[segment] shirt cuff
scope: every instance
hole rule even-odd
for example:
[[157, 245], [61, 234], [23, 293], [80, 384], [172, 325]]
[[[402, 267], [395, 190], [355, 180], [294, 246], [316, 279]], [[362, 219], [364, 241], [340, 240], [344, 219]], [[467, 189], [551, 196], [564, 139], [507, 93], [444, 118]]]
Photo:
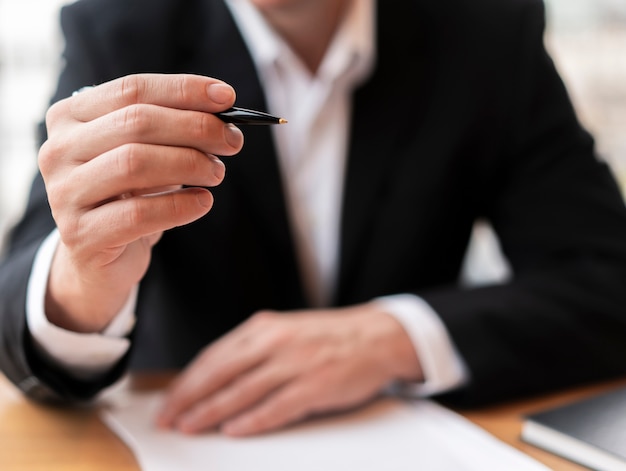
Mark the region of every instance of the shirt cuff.
[[45, 313], [45, 298], [49, 273], [54, 255], [60, 239], [58, 230], [54, 230], [44, 241], [37, 252], [28, 284], [26, 304], [26, 319], [29, 330], [36, 346], [45, 354], [73, 375], [85, 379], [96, 376], [105, 372], [121, 359], [130, 347], [130, 340], [123, 337], [132, 331], [135, 320], [134, 310], [136, 303], [138, 287], [134, 287], [127, 301], [121, 310], [102, 333], [77, 333], [60, 328], [49, 322]]
[[420, 297], [410, 294], [402, 294], [382, 297], [375, 299], [391, 315], [404, 327], [413, 344], [421, 364], [424, 377], [424, 381], [419, 383], [399, 382], [394, 383], [391, 388], [392, 392], [399, 394], [417, 397], [426, 397], [452, 390], [464, 385], [469, 380], [469, 372], [463, 360], [453, 343], [443, 323], [435, 311]]

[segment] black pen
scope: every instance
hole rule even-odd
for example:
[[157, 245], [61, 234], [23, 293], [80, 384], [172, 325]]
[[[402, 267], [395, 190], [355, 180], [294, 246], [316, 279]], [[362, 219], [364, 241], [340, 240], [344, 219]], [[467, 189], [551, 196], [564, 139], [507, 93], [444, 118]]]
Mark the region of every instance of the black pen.
[[[226, 123], [230, 123], [242, 125], [262, 125], [283, 124], [288, 123], [286, 119], [263, 112], [239, 107], [232, 107], [222, 112], [216, 113], [216, 116]], [[71, 93], [74, 96], [84, 91], [94, 88], [96, 86], [85, 86]]]
[[216, 116], [220, 118], [224, 122], [242, 125], [262, 125], [283, 124], [288, 123], [286, 119], [274, 116], [264, 112], [237, 107], [232, 107], [222, 112], [216, 113]]

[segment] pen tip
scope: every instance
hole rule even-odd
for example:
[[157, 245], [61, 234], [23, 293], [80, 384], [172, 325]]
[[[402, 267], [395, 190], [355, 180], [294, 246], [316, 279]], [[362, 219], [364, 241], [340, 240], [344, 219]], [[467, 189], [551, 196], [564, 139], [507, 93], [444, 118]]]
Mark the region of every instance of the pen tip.
[[287, 120], [283, 118], [279, 118], [279, 124], [286, 124], [288, 121]]

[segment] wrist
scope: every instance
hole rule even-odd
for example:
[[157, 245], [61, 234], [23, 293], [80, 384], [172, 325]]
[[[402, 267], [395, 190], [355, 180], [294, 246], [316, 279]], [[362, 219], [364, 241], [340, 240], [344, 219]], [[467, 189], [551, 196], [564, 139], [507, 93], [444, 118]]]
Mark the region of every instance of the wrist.
[[49, 274], [45, 296], [45, 315], [50, 323], [65, 330], [82, 333], [99, 333], [105, 329], [123, 306], [130, 294], [132, 287], [118, 287], [109, 283], [93, 281], [79, 272], [69, 258], [63, 254], [63, 246], [60, 245], [53, 259]]
[[369, 330], [372, 337], [372, 351], [378, 358], [382, 365], [390, 374], [392, 380], [419, 382], [424, 380], [421, 364], [414, 346], [405, 329], [397, 319], [382, 309], [378, 303], [373, 302], [365, 305], [370, 318], [361, 323]]

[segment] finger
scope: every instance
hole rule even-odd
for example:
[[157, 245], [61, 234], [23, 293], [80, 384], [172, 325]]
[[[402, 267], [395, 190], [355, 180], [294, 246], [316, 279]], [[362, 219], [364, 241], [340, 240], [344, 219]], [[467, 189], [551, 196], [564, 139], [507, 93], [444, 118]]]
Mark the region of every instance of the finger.
[[49, 184], [48, 191], [53, 204], [58, 192], [66, 206], [81, 208], [91, 208], [118, 195], [129, 193], [137, 194], [145, 190], [161, 188], [177, 185], [211, 187], [220, 184], [225, 175], [225, 165], [217, 157], [205, 154], [195, 149], [145, 144], [129, 144], [116, 148], [84, 164], [74, 168], [62, 182], [62, 187], [57, 191], [54, 183]]
[[158, 243], [162, 237], [163, 233], [162, 231], [156, 233], [145, 236], [143, 238], [144, 243], [149, 247], [152, 247]]
[[194, 405], [174, 421], [176, 428], [185, 433], [195, 433], [215, 427], [227, 419], [241, 413], [245, 410], [261, 401], [270, 393], [286, 383], [296, 375], [297, 371], [291, 371], [283, 365], [271, 361], [238, 378], [231, 384], [217, 392], [212, 396]]
[[53, 134], [40, 150], [40, 160], [44, 167], [49, 159], [50, 166], [58, 164], [59, 155], [66, 162], [83, 163], [103, 153], [128, 143], [141, 143], [194, 148], [207, 154], [232, 155], [240, 151], [244, 140], [242, 132], [234, 125], [225, 123], [212, 114], [185, 110], [175, 110], [158, 106], [141, 104], [120, 109], [87, 123], [69, 128], [63, 127], [58, 135]]
[[244, 436], [253, 435], [281, 428], [304, 419], [315, 411], [317, 396], [323, 394], [318, 384], [310, 380], [290, 382], [269, 396], [257, 406], [235, 418], [224, 423], [221, 428], [222, 433], [232, 436]]
[[204, 400], [208, 400], [219, 390], [227, 385], [237, 377], [250, 369], [255, 367], [265, 360], [266, 356], [263, 351], [249, 350], [239, 352], [233, 351], [224, 355], [214, 355], [210, 348], [206, 352], [179, 376], [172, 386], [167, 395], [161, 411], [158, 416], [157, 423], [163, 427], [172, 427], [177, 419], [190, 408]]
[[83, 214], [71, 221], [59, 226], [64, 243], [69, 246], [73, 246], [78, 253], [82, 246], [86, 251], [103, 250], [114, 247], [121, 247], [143, 237], [189, 223], [206, 214], [213, 205], [213, 197], [208, 190], [200, 188], [189, 188], [176, 191], [116, 200], [103, 205]]
[[228, 435], [238, 436], [251, 435], [277, 429], [304, 419], [312, 414], [348, 408], [374, 397], [381, 389], [385, 383], [383, 376], [377, 374], [364, 364], [351, 365], [349, 361], [340, 365], [323, 367], [314, 371], [307, 372], [268, 395], [264, 401], [223, 424], [222, 431]]
[[158, 419], [160, 426], [171, 427], [177, 417], [193, 405], [208, 397], [237, 377], [266, 361], [268, 357], [277, 350], [277, 342], [273, 339], [280, 338], [282, 329], [283, 317], [272, 312], [267, 311], [256, 314], [205, 349], [177, 379], [172, 385]]
[[231, 86], [222, 81], [213, 78], [188, 74], [138, 74], [123, 77], [99, 85], [76, 95], [68, 99], [65, 105], [69, 106], [71, 116], [76, 120], [86, 122], [120, 109], [136, 104], [151, 104], [184, 110], [193, 110], [213, 113], [221, 111], [233, 105], [235, 100], [235, 91]]

